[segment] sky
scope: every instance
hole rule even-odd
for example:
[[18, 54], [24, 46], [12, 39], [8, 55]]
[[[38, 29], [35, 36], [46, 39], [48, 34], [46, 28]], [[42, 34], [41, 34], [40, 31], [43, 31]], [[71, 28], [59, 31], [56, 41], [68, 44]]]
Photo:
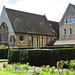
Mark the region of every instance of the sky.
[[3, 8], [4, 5], [7, 9], [8, 8], [22, 11], [36, 14], [42, 15], [46, 14], [45, 15], [49, 21], [50, 20], [60, 22], [61, 19], [69, 3], [74, 4], [75, 6], [75, 0], [0, 0], [0, 14]]

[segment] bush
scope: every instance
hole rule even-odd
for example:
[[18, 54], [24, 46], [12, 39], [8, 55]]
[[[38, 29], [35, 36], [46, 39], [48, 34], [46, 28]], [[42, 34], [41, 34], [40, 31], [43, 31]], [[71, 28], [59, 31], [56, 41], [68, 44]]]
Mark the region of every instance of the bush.
[[28, 54], [27, 53], [28, 51], [24, 49], [9, 49], [8, 54], [8, 63], [15, 63], [13, 62], [18, 63], [19, 62], [23, 63], [28, 62], [26, 61], [27, 59]]
[[0, 59], [7, 59], [8, 57], [8, 49], [0, 49]]
[[7, 59], [8, 57], [8, 46], [2, 45], [0, 45], [0, 59]]
[[75, 48], [62, 48], [64, 49], [60, 48], [62, 49], [36, 49], [38, 50], [30, 49], [10, 49], [8, 52], [8, 59], [9, 63], [15, 63], [13, 62], [20, 63], [18, 62], [24, 63], [29, 62], [31, 66], [32, 65], [39, 66], [45, 65], [49, 65], [53, 66], [57, 64], [55, 63], [60, 60], [64, 60], [69, 59], [67, 60], [75, 59]]

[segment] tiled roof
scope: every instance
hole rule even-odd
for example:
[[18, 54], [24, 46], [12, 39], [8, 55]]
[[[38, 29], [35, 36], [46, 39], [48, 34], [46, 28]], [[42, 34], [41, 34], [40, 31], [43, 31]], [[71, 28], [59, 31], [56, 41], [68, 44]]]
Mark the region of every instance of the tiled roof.
[[57, 34], [59, 37], [59, 22], [51, 21], [49, 21], [50, 24], [52, 28]]
[[54, 33], [51, 27], [50, 27], [48, 22], [45, 16], [43, 15], [39, 15], [26, 12], [16, 10], [5, 8], [6, 11], [10, 21], [15, 32], [24, 33], [36, 34], [49, 35], [54, 35]]

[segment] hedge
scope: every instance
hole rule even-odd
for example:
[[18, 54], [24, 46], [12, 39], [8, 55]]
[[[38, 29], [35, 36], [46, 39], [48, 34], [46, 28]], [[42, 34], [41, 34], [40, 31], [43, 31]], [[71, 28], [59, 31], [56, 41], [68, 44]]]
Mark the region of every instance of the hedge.
[[0, 59], [7, 59], [8, 57], [8, 49], [0, 49]]
[[8, 57], [8, 46], [4, 45], [0, 45], [0, 59], [7, 59]]
[[40, 49], [53, 49], [64, 48], [73, 48], [74, 46], [63, 45], [61, 46], [50, 46], [40, 47]]
[[56, 62], [60, 60], [64, 60], [69, 59], [67, 60], [75, 59], [75, 48], [65, 48], [61, 49], [55, 49], [57, 50], [51, 49], [38, 49], [40, 50], [36, 49], [38, 50], [30, 49], [10, 49], [8, 52], [8, 63], [15, 63], [13, 62], [20, 63], [18, 62], [24, 63], [29, 62], [31, 66], [32, 65], [38, 66], [47, 65], [52, 65], [50, 66], [56, 65]]

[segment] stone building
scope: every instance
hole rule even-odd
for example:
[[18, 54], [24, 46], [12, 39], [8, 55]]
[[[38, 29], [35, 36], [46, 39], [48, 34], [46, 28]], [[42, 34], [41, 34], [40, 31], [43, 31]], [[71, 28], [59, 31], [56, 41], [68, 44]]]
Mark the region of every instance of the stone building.
[[75, 5], [71, 4], [69, 4], [61, 20], [59, 24], [59, 39], [62, 40], [75, 40]]
[[26, 12], [15, 10], [4, 7], [3, 8], [0, 18], [0, 42], [9, 42], [11, 47], [41, 47], [46, 45], [46, 43], [54, 39], [55, 37], [56, 39], [55, 33], [49, 23], [45, 15], [39, 15]]

